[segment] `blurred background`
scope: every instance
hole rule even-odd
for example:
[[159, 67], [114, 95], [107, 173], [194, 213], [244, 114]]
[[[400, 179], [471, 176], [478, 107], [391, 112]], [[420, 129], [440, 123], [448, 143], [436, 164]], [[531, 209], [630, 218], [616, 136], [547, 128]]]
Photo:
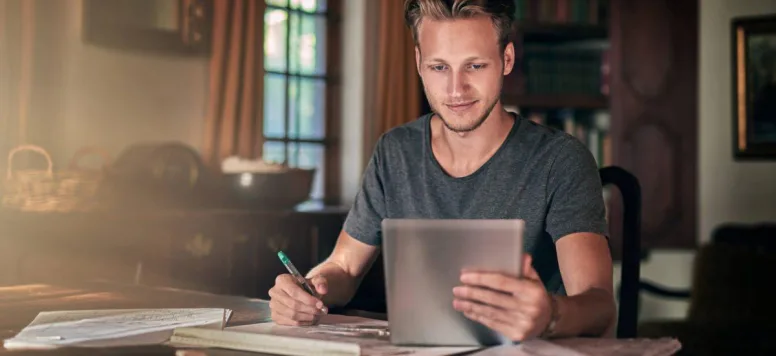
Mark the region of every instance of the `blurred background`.
[[[0, 164], [4, 179], [0, 234], [0, 284], [65, 283], [102, 279], [123, 283], [166, 286], [264, 298], [276, 275], [284, 271], [273, 252], [283, 248], [303, 271], [327, 257], [359, 185], [361, 173], [380, 134], [430, 111], [415, 69], [412, 39], [403, 22], [403, 0], [0, 0]], [[763, 249], [775, 237], [767, 225], [776, 219], [776, 174], [773, 111], [767, 107], [776, 75], [770, 55], [776, 52], [776, 0], [516, 0], [518, 21], [513, 38], [518, 50], [517, 68], [505, 81], [502, 103], [526, 118], [567, 131], [589, 146], [600, 167], [619, 166], [637, 176], [641, 187], [641, 278], [649, 284], [640, 295], [639, 321], [688, 320], [697, 297], [693, 286], [705, 283], [697, 256], [719, 236]], [[607, 188], [618, 285], [622, 221], [618, 191]], [[379, 282], [366, 282], [362, 307], [379, 298]], [[768, 285], [765, 277], [753, 277], [752, 285]], [[741, 268], [730, 280], [750, 274]], [[750, 287], [723, 284], [724, 290]], [[733, 263], [722, 258], [711, 265]], [[744, 304], [729, 300], [720, 305]]]

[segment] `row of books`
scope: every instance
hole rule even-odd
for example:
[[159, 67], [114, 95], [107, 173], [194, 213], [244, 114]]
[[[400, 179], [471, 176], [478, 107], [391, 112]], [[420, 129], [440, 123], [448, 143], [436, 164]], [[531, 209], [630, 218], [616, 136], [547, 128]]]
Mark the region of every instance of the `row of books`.
[[575, 137], [588, 147], [596, 160], [599, 168], [612, 165], [611, 144], [611, 140], [609, 131], [610, 121], [610, 113], [606, 110], [597, 110], [593, 111], [565, 109], [554, 111], [534, 111], [522, 113], [529, 119], [537, 123], [562, 130]]
[[515, 17], [518, 21], [541, 23], [558, 23], [601, 24], [606, 22], [608, 17], [608, 0], [515, 0], [516, 10]]
[[608, 49], [589, 48], [577, 49], [554, 48], [548, 47], [544, 48], [525, 47], [520, 55], [518, 70], [517, 91], [522, 94], [558, 94], [609, 95], [609, 76]]

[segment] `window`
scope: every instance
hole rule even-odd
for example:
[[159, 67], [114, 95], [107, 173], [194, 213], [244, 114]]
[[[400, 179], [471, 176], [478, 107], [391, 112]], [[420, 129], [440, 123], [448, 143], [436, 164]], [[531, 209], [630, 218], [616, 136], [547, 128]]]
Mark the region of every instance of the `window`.
[[268, 161], [285, 162], [291, 167], [317, 168], [316, 176], [312, 189], [311, 198], [318, 200], [335, 193], [326, 190], [327, 179], [332, 179], [332, 173], [339, 167], [327, 167], [326, 162], [332, 162], [327, 157], [331, 150], [332, 141], [327, 134], [328, 120], [335, 119], [327, 117], [328, 110], [326, 104], [330, 81], [327, 71], [327, 63], [332, 57], [327, 54], [328, 15], [327, 0], [266, 0], [267, 7], [264, 16], [264, 124], [263, 131], [265, 138], [263, 158]]

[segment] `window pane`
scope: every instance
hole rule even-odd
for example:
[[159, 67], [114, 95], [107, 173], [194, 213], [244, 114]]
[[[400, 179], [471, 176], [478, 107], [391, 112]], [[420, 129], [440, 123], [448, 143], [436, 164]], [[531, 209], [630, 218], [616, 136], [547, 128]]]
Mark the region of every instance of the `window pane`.
[[284, 7], [288, 6], [288, 0], [266, 0], [266, 4], [275, 6], [279, 6]]
[[293, 73], [299, 73], [309, 75], [321, 75], [325, 74], [326, 61], [325, 40], [326, 36], [326, 20], [323, 16], [309, 15], [291, 14], [290, 23], [291, 27], [290, 32], [290, 56], [289, 71]]
[[302, 11], [311, 12], [321, 12], [326, 10], [326, 0], [291, 0], [291, 8], [297, 9], [301, 9]]
[[301, 168], [315, 168], [316, 172], [311, 193], [311, 199], [322, 199], [324, 194], [324, 179], [325, 173], [324, 168], [325, 158], [323, 145], [319, 144], [305, 143], [289, 143], [289, 166]]
[[270, 137], [283, 137], [285, 133], [285, 98], [287, 93], [286, 88], [286, 77], [283, 75], [266, 73], [264, 76], [264, 105], [263, 131], [265, 136]]
[[289, 137], [308, 139], [323, 139], [325, 135], [325, 100], [326, 90], [325, 81], [320, 79], [312, 79], [293, 77], [290, 80], [290, 91], [291, 107], [290, 116]]
[[264, 22], [265, 30], [264, 37], [264, 68], [267, 70], [278, 71], [282, 72], [286, 70], [286, 49], [288, 12], [283, 10], [275, 9], [268, 9], [265, 11]]
[[285, 159], [285, 151], [283, 142], [266, 141], [263, 146], [263, 156], [262, 158], [264, 161], [276, 163], [283, 163]]

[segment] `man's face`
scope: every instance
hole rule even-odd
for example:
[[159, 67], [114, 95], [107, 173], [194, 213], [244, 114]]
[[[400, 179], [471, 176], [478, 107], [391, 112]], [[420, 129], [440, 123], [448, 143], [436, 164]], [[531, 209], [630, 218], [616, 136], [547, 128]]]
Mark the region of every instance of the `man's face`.
[[504, 75], [509, 74], [513, 67], [514, 51], [511, 42], [503, 54], [500, 50], [496, 30], [489, 18], [482, 16], [473, 18], [439, 21], [423, 19], [418, 30], [418, 47], [416, 47], [416, 60], [427, 98], [432, 109], [442, 120], [449, 129], [456, 132], [466, 132], [474, 130], [483, 123], [499, 100]]

